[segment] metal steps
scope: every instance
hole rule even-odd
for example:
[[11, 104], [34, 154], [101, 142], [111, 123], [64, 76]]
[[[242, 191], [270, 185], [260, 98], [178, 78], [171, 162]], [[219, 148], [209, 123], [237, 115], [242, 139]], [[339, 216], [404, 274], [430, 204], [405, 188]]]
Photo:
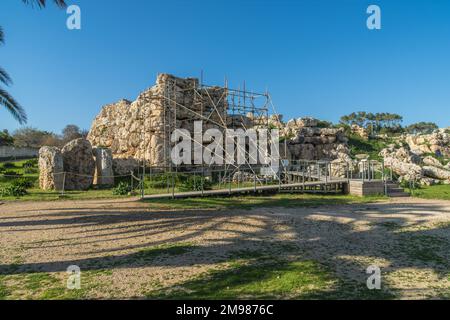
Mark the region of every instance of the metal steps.
[[386, 184], [387, 190], [387, 196], [390, 197], [410, 197], [410, 195], [407, 191], [406, 193], [403, 188], [401, 188], [399, 184], [394, 182], [389, 182]]

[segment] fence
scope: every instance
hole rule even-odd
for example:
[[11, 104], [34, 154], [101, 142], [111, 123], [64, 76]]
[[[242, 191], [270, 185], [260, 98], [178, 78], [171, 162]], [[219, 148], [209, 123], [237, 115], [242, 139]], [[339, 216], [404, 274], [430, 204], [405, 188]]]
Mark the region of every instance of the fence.
[[[303, 160], [286, 161], [282, 160], [279, 167], [275, 168], [266, 165], [216, 166], [193, 165], [188, 167], [178, 166], [165, 167], [161, 166], [141, 167], [129, 174], [106, 176], [101, 177], [102, 181], [111, 180], [109, 184], [95, 184], [94, 187], [102, 189], [122, 188], [116, 192], [137, 194], [142, 198], [149, 195], [168, 194], [174, 198], [179, 193], [194, 191], [202, 196], [220, 190], [230, 194], [240, 190], [253, 192], [290, 190], [299, 189], [305, 192], [307, 183], [312, 189], [317, 186], [324, 190], [332, 190], [326, 187], [332, 183], [334, 187], [350, 180], [382, 180], [386, 186], [388, 181], [392, 179], [392, 170], [386, 169], [383, 163], [378, 161], [366, 160], [361, 161], [355, 165], [331, 161]], [[90, 188], [95, 176], [68, 172], [61, 172], [52, 174], [56, 191], [63, 197], [67, 191], [73, 189], [73, 180], [81, 180], [80, 184], [85, 184], [83, 189]], [[6, 178], [12, 179], [22, 177], [18, 175], [2, 175]]]

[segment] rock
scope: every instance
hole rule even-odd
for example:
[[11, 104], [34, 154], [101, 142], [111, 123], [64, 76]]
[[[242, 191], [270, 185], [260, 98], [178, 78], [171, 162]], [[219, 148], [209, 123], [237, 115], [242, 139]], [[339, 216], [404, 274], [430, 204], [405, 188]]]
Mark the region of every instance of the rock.
[[391, 147], [384, 149], [380, 152], [380, 156], [384, 157], [384, 163], [385, 167], [390, 168], [404, 180], [407, 181], [416, 181], [420, 180], [423, 176], [423, 172], [421, 167], [414, 162], [417, 162], [417, 156], [413, 154], [403, 147], [396, 150]]
[[426, 177], [435, 178], [435, 179], [444, 180], [450, 180], [450, 171], [440, 168], [432, 166], [424, 166], [423, 168], [423, 172]]
[[93, 183], [97, 185], [110, 186], [114, 185], [113, 159], [111, 150], [103, 148], [93, 148], [93, 152], [95, 159], [96, 168], [95, 171], [94, 181]]
[[122, 158], [117, 158], [113, 159], [113, 172], [117, 175], [129, 175], [131, 171], [135, 171], [139, 166], [139, 161], [133, 158], [124, 159]]
[[64, 170], [66, 172], [65, 183], [65, 190], [86, 190], [92, 186], [95, 170], [95, 161], [94, 161], [92, 148], [90, 142], [85, 139], [81, 138], [72, 141], [65, 145], [62, 151]]
[[429, 156], [428, 156], [423, 159], [423, 163], [426, 165], [435, 167], [445, 169], [445, 168], [441, 163], [440, 161], [433, 157]]
[[355, 158], [359, 160], [362, 160], [369, 159], [369, 155], [367, 154], [359, 154], [355, 155]]
[[[189, 78], [179, 78], [166, 74], [161, 74], [157, 76], [156, 84], [139, 95], [135, 101], [122, 100], [114, 104], [104, 106], [93, 122], [87, 139], [96, 147], [102, 147], [111, 149], [114, 159], [126, 160], [117, 162], [116, 166], [121, 173], [125, 167], [130, 168], [131, 162], [144, 161], [148, 164], [156, 166], [165, 166], [170, 164], [170, 135], [174, 129], [186, 129], [192, 133], [194, 121], [203, 119], [198, 115], [203, 112], [217, 128], [221, 125], [226, 125], [227, 102], [226, 89], [218, 87], [211, 87], [199, 89], [197, 79]], [[248, 125], [248, 120], [244, 116], [243, 119], [233, 119], [240, 125]], [[214, 110], [210, 105], [215, 105]]]
[[296, 120], [296, 123], [298, 127], [317, 127], [318, 123], [318, 120], [314, 118], [310, 117], [304, 117]]
[[332, 177], [345, 178], [350, 177], [351, 173], [351, 172], [356, 173], [357, 169], [356, 162], [351, 159], [350, 156], [341, 154], [340, 157], [332, 161], [331, 162], [331, 173]]
[[63, 174], [64, 170], [63, 165], [63, 158], [60, 149], [56, 147], [52, 147], [44, 146], [39, 151], [39, 169], [40, 173], [39, 178], [39, 184], [41, 189], [46, 190], [61, 190], [63, 186]]
[[360, 137], [365, 140], [367, 140], [369, 139], [369, 135], [368, 131], [364, 128], [359, 126], [359, 125], [354, 124], [351, 126], [351, 130], [352, 134], [356, 135]]
[[445, 129], [441, 129], [436, 131], [431, 134], [426, 134], [408, 135], [405, 137], [405, 141], [413, 152], [424, 154], [425, 153], [432, 153], [441, 156], [450, 157], [450, 135]]

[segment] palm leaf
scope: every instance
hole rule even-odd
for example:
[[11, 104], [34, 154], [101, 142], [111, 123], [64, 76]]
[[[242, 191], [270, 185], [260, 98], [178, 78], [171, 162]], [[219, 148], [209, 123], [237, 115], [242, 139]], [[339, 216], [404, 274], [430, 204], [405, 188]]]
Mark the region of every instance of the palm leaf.
[[[42, 8], [46, 6], [46, 0], [22, 0], [25, 4], [29, 5], [34, 6], [36, 5], [37, 7]], [[57, 6], [61, 8], [65, 8], [67, 6], [65, 2], [65, 0], [53, 0], [53, 1]]]
[[4, 43], [4, 33], [2, 28], [0, 25], [0, 44]]
[[6, 71], [0, 67], [0, 82], [8, 86], [12, 84], [12, 80]]
[[1, 88], [0, 89], [0, 105], [2, 105], [6, 107], [6, 108], [12, 115], [20, 124], [25, 124], [27, 121], [27, 117], [25, 111], [19, 103], [7, 92]]

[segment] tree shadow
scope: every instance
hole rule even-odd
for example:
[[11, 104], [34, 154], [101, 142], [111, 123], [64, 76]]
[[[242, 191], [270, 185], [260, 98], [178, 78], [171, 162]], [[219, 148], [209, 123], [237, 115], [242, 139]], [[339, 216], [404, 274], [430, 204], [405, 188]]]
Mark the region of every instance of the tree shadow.
[[[431, 270], [442, 281], [448, 281], [450, 266], [450, 236], [448, 224], [423, 227], [430, 217], [442, 216], [449, 222], [448, 206], [432, 203], [394, 203], [380, 203], [330, 206], [269, 208], [221, 210], [167, 211], [146, 212], [141, 208], [90, 208], [45, 210], [39, 215], [6, 217], [0, 223], [0, 231], [11, 233], [29, 233], [50, 230], [59, 231], [63, 236], [40, 241], [28, 241], [24, 243], [26, 250], [63, 250], [68, 247], [75, 247], [82, 258], [72, 256], [54, 261], [0, 264], [0, 275], [15, 275], [31, 273], [64, 272], [69, 265], [78, 265], [83, 271], [129, 269], [145, 267], [187, 267], [197, 265], [211, 266], [211, 273], [148, 294], [148, 298], [234, 298], [347, 299], [382, 299], [396, 297], [399, 293], [394, 283], [383, 282], [383, 291], [371, 291], [366, 288], [366, 268], [373, 262], [384, 261], [383, 272], [402, 272], [406, 269]], [[216, 266], [223, 263], [232, 264], [223, 270], [217, 270]], [[290, 280], [280, 285], [286, 274]], [[323, 283], [323, 287], [313, 285]]]

